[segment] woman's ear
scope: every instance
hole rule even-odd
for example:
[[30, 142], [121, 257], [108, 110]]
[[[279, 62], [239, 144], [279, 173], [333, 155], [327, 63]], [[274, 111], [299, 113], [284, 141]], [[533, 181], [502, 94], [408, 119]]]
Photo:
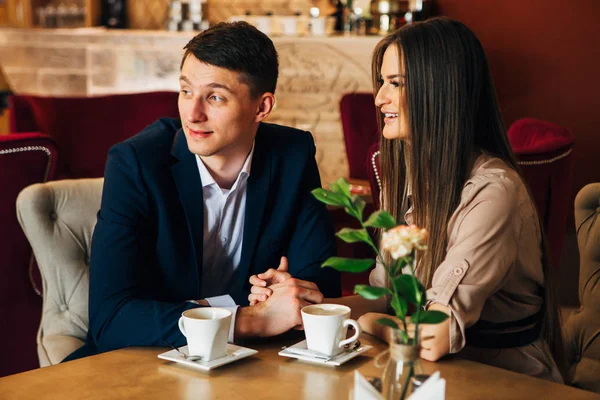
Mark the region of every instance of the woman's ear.
[[255, 122], [261, 122], [267, 118], [275, 107], [275, 97], [273, 93], [268, 92], [261, 94], [260, 98], [256, 112], [255, 118]]

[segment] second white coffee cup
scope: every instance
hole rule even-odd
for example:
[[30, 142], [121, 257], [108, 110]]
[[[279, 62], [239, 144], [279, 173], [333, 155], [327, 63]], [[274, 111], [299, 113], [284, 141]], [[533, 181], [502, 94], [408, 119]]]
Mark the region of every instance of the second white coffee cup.
[[227, 341], [229, 334], [232, 313], [228, 310], [222, 308], [212, 307], [205, 307], [203, 308], [197, 308], [184, 311], [178, 322], [179, 328], [182, 333], [187, 339], [189, 355], [202, 356], [201, 361], [207, 362], [225, 356], [227, 348]]
[[[342, 352], [345, 345], [354, 342], [359, 336], [361, 332], [359, 325], [355, 320], [349, 319], [351, 310], [348, 306], [332, 304], [316, 304], [304, 307], [301, 311], [306, 339], [308, 349], [330, 356], [334, 356]], [[351, 324], [354, 328], [355, 332], [353, 336], [346, 339], [347, 329]]]

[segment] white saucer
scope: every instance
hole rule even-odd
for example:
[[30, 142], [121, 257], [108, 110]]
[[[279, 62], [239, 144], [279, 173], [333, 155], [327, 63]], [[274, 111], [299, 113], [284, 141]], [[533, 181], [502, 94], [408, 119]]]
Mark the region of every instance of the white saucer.
[[[178, 363], [202, 370], [207, 371], [221, 366], [250, 356], [259, 352], [256, 350], [247, 348], [231, 344], [228, 344], [227, 349], [227, 354], [220, 358], [208, 362], [204, 362], [200, 360], [196, 361], [185, 360], [176, 350], [171, 350], [158, 355], [158, 358]], [[186, 346], [178, 347], [184, 354], [188, 354], [187, 344]]]
[[355, 350], [347, 350], [329, 359], [317, 358], [307, 355], [297, 354], [290, 351], [289, 348], [303, 349], [307, 350], [306, 340], [299, 342], [277, 353], [281, 356], [294, 358], [312, 363], [339, 366], [359, 355], [371, 349], [373, 347], [369, 345], [363, 345]]

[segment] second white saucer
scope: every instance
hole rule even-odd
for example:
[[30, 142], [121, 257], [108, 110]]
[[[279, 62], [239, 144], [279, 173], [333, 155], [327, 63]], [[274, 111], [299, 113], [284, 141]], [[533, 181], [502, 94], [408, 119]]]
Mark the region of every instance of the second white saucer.
[[369, 345], [363, 345], [355, 350], [347, 350], [329, 359], [320, 358], [316, 358], [309, 355], [299, 354], [289, 350], [290, 348], [303, 349], [307, 349], [306, 339], [277, 353], [281, 356], [293, 358], [317, 364], [322, 364], [335, 366], [339, 366], [359, 355], [371, 349], [373, 347]]

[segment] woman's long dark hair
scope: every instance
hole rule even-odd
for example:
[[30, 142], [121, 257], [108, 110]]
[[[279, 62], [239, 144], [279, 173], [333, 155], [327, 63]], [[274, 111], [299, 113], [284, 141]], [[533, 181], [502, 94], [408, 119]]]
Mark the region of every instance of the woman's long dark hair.
[[[430, 288], [434, 272], [445, 258], [448, 241], [447, 228], [451, 216], [459, 204], [463, 187], [468, 178], [477, 154], [482, 151], [503, 161], [520, 174], [515, 156], [510, 146], [500, 112], [495, 90], [483, 48], [474, 33], [462, 23], [448, 18], [435, 18], [425, 21], [408, 25], [382, 39], [374, 51], [372, 63], [373, 86], [375, 96], [381, 87], [380, 79], [383, 56], [389, 46], [398, 46], [399, 65], [404, 65], [405, 85], [404, 89], [408, 112], [407, 116], [410, 144], [381, 137], [380, 157], [382, 186], [382, 206], [398, 220], [402, 220], [407, 207], [406, 196], [409, 186], [412, 193], [414, 224], [427, 229], [432, 240], [418, 261], [417, 274], [425, 286]], [[559, 316], [555, 298], [545, 239], [542, 234], [543, 267], [545, 280], [545, 312], [543, 334], [558, 365], [562, 368], [563, 350]], [[381, 133], [383, 125], [383, 114], [377, 113]]]

